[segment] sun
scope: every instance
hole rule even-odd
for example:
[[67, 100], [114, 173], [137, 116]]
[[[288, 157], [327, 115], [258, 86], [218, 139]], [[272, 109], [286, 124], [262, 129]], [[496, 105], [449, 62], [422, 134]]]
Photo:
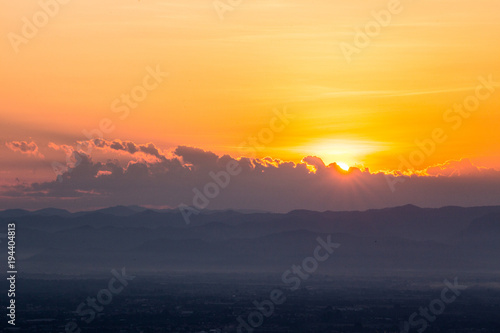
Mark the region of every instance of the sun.
[[345, 163], [343, 162], [337, 162], [337, 164], [342, 170], [347, 171], [348, 171], [350, 167]]

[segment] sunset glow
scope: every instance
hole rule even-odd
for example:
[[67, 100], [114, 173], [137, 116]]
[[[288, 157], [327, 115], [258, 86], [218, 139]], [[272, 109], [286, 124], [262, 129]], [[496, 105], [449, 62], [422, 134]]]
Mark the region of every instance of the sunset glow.
[[[69, 165], [68, 160], [79, 143], [98, 138], [154, 147], [156, 154], [115, 149], [117, 144], [104, 149], [98, 146], [89, 153], [93, 162], [120, 161], [124, 166], [131, 161], [159, 161], [160, 156], [172, 157], [178, 146], [194, 147], [222, 156], [264, 158], [299, 164], [307, 156], [320, 157], [326, 166], [334, 162], [382, 173], [429, 175], [425, 170], [454, 161], [468, 160], [475, 167], [500, 171], [500, 130], [500, 43], [499, 1], [485, 0], [479, 4], [469, 1], [428, 0], [393, 3], [381, 0], [339, 2], [269, 1], [245, 1], [231, 10], [221, 11], [209, 1], [191, 0], [183, 2], [122, 0], [106, 3], [90, 0], [62, 3], [52, 15], [45, 14], [37, 2], [13, 2], [0, 13], [0, 27], [5, 38], [0, 42], [2, 79], [0, 88], [2, 135], [0, 170], [2, 185], [28, 184], [53, 180]], [[375, 30], [367, 35], [364, 31], [371, 25]]]
[[499, 333], [500, 300], [500, 90], [500, 0], [3, 0], [0, 10], [0, 235], [8, 281], [4, 281], [4, 331], [29, 332], [382, 332]]

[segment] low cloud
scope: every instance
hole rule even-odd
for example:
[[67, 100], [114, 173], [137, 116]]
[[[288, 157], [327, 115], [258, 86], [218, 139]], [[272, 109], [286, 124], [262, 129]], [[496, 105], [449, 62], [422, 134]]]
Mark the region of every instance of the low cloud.
[[136, 144], [130, 141], [126, 141], [116, 140], [111, 141], [102, 139], [96, 139], [80, 143], [85, 146], [91, 145], [93, 148], [109, 150], [120, 151], [125, 152], [132, 155], [140, 153], [158, 158], [159, 160], [163, 160], [166, 158], [160, 151], [153, 143], [142, 144]]
[[494, 174], [495, 172], [494, 170], [480, 167], [476, 166], [468, 159], [463, 159], [459, 161], [448, 161], [444, 163], [429, 167], [425, 171], [425, 175], [434, 176], [445, 176], [449, 177], [458, 176], [470, 176], [474, 175], [476, 176], [487, 173]]
[[36, 143], [32, 141], [31, 142], [23, 141], [12, 141], [10, 142], [6, 142], [5, 145], [11, 150], [15, 152], [18, 152], [40, 158], [44, 158], [44, 155], [39, 152], [38, 147]]
[[[90, 143], [94, 149], [123, 152], [131, 157], [128, 162], [112, 160], [96, 161], [83, 149], [76, 151], [67, 146], [50, 145], [54, 149], [67, 151], [74, 155], [79, 162], [62, 173], [62, 182], [54, 181], [3, 187], [2, 197], [10, 207], [38, 208], [50, 206], [77, 209], [125, 204], [131, 204], [174, 208], [181, 204], [192, 205], [195, 193], [204, 191], [205, 186], [215, 180], [209, 175], [222, 172], [229, 163], [238, 163], [241, 173], [231, 177], [227, 187], [220, 189], [220, 193], [209, 201], [208, 209], [257, 209], [283, 212], [295, 209], [328, 210], [359, 210], [411, 204], [427, 207], [437, 207], [449, 205], [469, 206], [498, 204], [500, 193], [500, 171], [476, 167], [469, 160], [451, 161], [429, 168], [411, 176], [376, 173], [352, 167], [347, 173], [334, 163], [327, 165], [319, 158], [314, 156], [305, 157], [301, 163], [294, 163], [268, 157], [263, 159], [235, 158], [228, 155], [220, 156], [212, 152], [193, 147], [180, 146], [167, 155], [151, 143], [141, 144], [124, 141], [94, 140]], [[134, 159], [139, 154], [154, 157], [151, 159]], [[389, 182], [394, 184], [395, 192], [390, 189]]]

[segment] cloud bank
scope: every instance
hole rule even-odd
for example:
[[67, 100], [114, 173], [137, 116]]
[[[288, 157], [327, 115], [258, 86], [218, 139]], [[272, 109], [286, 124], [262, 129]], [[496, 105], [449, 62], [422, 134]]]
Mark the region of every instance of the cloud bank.
[[[373, 173], [366, 169], [351, 168], [347, 173], [335, 164], [326, 165], [319, 157], [306, 156], [300, 164], [267, 157], [262, 159], [236, 158], [226, 155], [219, 156], [212, 152], [193, 147], [179, 146], [172, 152], [167, 154], [153, 144], [139, 144], [117, 140], [94, 140], [87, 143], [78, 151], [69, 146], [61, 146], [51, 143], [51, 148], [64, 151], [71, 156], [74, 163], [61, 173], [59, 180], [3, 187], [1, 197], [4, 208], [25, 208], [32, 209], [50, 206], [77, 210], [116, 205], [140, 205], [175, 208], [182, 204], [194, 205], [196, 196], [209, 190], [207, 209], [254, 209], [283, 212], [296, 209], [325, 210], [359, 210], [413, 204], [423, 207], [495, 205], [500, 204], [500, 171], [476, 167], [469, 160], [451, 161], [421, 171], [410, 176]], [[213, 175], [226, 171], [229, 165], [237, 167], [238, 173], [230, 176], [227, 186], [220, 187], [215, 197], [207, 184], [216, 183]], [[94, 150], [119, 152], [128, 156], [129, 160], [125, 162], [116, 160], [94, 161], [88, 153]], [[36, 144], [30, 148], [17, 148], [37, 152]]]

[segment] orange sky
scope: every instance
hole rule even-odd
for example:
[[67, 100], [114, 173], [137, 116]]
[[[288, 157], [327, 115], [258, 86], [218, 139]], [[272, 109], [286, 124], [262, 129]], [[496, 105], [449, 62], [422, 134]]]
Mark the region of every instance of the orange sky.
[[[307, 155], [316, 155], [328, 163], [336, 161], [377, 170], [393, 170], [400, 168], [400, 156], [407, 158], [417, 149], [416, 140], [431, 139], [434, 128], [441, 128], [447, 137], [416, 168], [421, 169], [450, 160], [469, 158], [477, 165], [500, 169], [500, 83], [481, 90], [492, 92], [469, 117], [462, 116], [459, 125], [456, 113], [445, 113], [456, 103], [462, 103], [470, 96], [475, 96], [480, 77], [500, 82], [500, 22], [498, 18], [500, 3], [496, 0], [473, 1], [439, 0], [401, 1], [400, 12], [391, 16], [391, 22], [348, 62], [341, 51], [341, 43], [353, 43], [356, 27], [363, 29], [373, 18], [370, 12], [384, 10], [391, 1], [300, 1], [246, 0], [220, 19], [210, 0], [160, 1], [141, 0], [85, 1], [72, 0], [65, 4], [31, 37], [16, 46], [12, 35], [23, 36], [23, 16], [30, 21], [42, 10], [38, 1], [8, 2], [0, 7], [1, 53], [0, 119], [1, 123], [0, 171], [6, 184], [18, 176], [27, 181], [52, 177], [50, 161], [65, 159], [61, 153], [47, 147], [50, 142], [74, 146], [78, 140], [85, 140], [82, 130], [96, 129], [103, 118], [111, 119], [114, 128], [103, 137], [144, 143], [152, 142], [166, 151], [180, 145], [195, 146], [221, 154], [241, 155], [240, 144], [269, 126], [275, 110], [287, 109], [295, 118], [269, 142], [259, 146], [258, 157], [270, 156], [297, 162]], [[148, 67], [170, 73], [127, 116], [113, 111], [112, 103], [142, 83]], [[13, 141], [36, 142], [41, 154], [23, 154], [11, 150], [4, 144]]]

